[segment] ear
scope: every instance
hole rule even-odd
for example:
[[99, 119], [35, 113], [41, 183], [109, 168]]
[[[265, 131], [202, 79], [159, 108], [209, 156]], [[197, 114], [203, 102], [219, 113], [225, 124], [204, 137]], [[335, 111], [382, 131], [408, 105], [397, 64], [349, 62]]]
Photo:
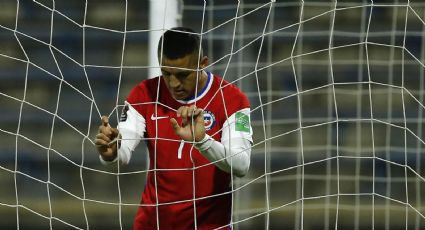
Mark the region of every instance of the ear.
[[207, 56], [203, 56], [200, 61], [200, 66], [199, 64], [200, 68], [201, 68], [203, 69], [207, 67], [209, 63], [209, 60]]

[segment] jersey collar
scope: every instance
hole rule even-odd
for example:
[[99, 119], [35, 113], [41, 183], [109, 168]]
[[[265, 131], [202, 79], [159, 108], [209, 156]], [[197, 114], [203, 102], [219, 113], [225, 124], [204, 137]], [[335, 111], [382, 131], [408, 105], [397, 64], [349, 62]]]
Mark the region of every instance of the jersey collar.
[[193, 96], [191, 97], [186, 100], [176, 100], [180, 103], [185, 104], [189, 104], [194, 103], [194, 102], [199, 100], [205, 96], [211, 87], [212, 85], [213, 80], [213, 76], [211, 72], [207, 72], [208, 79], [207, 80], [207, 84], [200, 90], [196, 96]]

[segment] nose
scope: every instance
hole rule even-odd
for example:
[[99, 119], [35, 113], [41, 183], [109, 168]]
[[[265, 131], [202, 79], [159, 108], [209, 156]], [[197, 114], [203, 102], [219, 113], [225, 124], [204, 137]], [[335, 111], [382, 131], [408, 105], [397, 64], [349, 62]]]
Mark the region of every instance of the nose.
[[169, 79], [169, 86], [172, 88], [178, 88], [180, 86], [181, 82], [173, 75], [171, 75]]

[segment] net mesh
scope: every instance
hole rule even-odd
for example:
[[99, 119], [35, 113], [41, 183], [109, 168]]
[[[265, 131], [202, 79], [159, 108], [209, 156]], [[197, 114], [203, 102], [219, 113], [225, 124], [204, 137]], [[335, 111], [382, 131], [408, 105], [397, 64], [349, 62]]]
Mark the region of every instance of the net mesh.
[[[232, 229], [421, 229], [425, 227], [424, 124], [425, 3], [421, 1], [237, 1], [187, 1], [182, 6], [183, 24], [199, 32], [205, 43], [205, 50], [211, 61], [207, 69], [240, 87], [250, 99], [252, 124], [254, 131], [250, 171], [246, 177], [232, 179], [233, 212]], [[126, 95], [135, 84], [148, 77], [147, 69], [160, 67], [148, 65], [147, 50], [148, 32], [165, 28], [148, 28], [147, 3], [133, 0], [124, 2], [106, 1], [4, 1], [0, 3], [0, 114], [0, 179], [2, 186], [0, 193], [0, 227], [10, 229], [128, 229], [132, 224], [148, 170], [145, 154], [146, 146], [141, 142], [129, 166], [114, 165], [107, 167], [100, 164], [93, 142], [102, 114], [108, 114], [115, 126]]]

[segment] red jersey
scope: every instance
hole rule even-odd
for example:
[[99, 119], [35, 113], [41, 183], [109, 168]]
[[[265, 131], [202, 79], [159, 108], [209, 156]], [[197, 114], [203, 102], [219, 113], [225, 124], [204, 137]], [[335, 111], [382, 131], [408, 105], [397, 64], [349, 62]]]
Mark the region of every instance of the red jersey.
[[211, 163], [195, 148], [187, 142], [183, 144], [180, 138], [174, 132], [169, 120], [172, 117], [176, 118], [176, 111], [180, 106], [195, 104], [199, 108], [203, 108], [206, 132], [217, 141], [221, 141], [221, 130], [226, 119], [239, 110], [250, 107], [247, 98], [238, 88], [219, 77], [209, 73], [207, 84], [194, 99], [186, 101], [177, 101], [171, 95], [161, 77], [143, 81], [130, 92], [127, 101], [145, 120], [147, 129], [144, 133], [149, 151], [149, 170], [146, 185], [142, 195], [141, 204], [135, 217], [134, 229], [157, 229], [158, 224], [160, 229], [195, 229], [195, 223], [198, 229], [213, 229], [217, 228], [230, 229], [229, 225], [231, 217], [231, 201], [232, 197], [230, 188], [231, 178], [230, 174], [221, 170]]

